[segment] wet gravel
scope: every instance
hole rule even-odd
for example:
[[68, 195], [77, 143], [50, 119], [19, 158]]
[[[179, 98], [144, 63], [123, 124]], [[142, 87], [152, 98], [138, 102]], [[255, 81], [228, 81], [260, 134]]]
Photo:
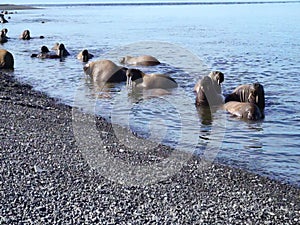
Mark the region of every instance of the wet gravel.
[[[53, 99], [32, 90], [30, 86], [21, 84], [8, 75], [0, 73], [0, 130], [1, 134], [0, 155], [0, 224], [300, 224], [300, 189], [289, 185], [237, 169], [215, 164], [208, 165], [206, 169], [198, 170], [203, 163], [200, 159], [191, 157], [180, 170], [164, 179], [145, 185], [125, 185], [126, 177], [118, 180], [107, 175], [106, 171], [100, 169], [91, 161], [97, 157], [85, 157], [82, 141], [90, 140], [90, 147], [95, 147], [90, 153], [104, 150], [111, 156], [130, 165], [149, 165], [167, 158], [174, 151], [166, 146], [157, 145], [150, 151], [133, 151], [126, 145], [118, 140], [111, 125], [102, 118], [94, 118], [96, 134], [89, 133], [84, 129], [74, 129], [74, 111], [69, 107], [58, 103]], [[77, 139], [78, 135], [86, 135], [83, 140]], [[102, 143], [93, 141], [98, 136]], [[86, 114], [82, 113], [81, 118], [85, 118]]]

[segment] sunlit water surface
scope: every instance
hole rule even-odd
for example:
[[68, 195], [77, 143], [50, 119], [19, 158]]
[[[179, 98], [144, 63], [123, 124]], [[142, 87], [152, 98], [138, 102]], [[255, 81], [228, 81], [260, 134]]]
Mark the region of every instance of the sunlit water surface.
[[[22, 81], [33, 85], [36, 90], [42, 91], [66, 104], [73, 105], [88, 111], [97, 113], [113, 122], [126, 126], [147, 138], [202, 155], [207, 149], [209, 143], [217, 141], [218, 151], [215, 160], [223, 163], [242, 168], [286, 182], [300, 185], [300, 106], [299, 102], [300, 58], [299, 52], [300, 46], [300, 4], [259, 4], [255, 5], [133, 6], [52, 6], [41, 9], [20, 11], [10, 15], [9, 23], [1, 26], [8, 28], [10, 40], [1, 46], [13, 52], [15, 59], [15, 70], [13, 74]], [[116, 63], [121, 56], [128, 54], [134, 55], [151, 53], [162, 61], [162, 65], [149, 68], [140, 68], [148, 72], [168, 73], [177, 81], [180, 87], [168, 95], [157, 98], [149, 97], [147, 93], [143, 95], [134, 94], [122, 83], [99, 90], [85, 76], [82, 69], [84, 64], [76, 59], [77, 53], [85, 47], [95, 55], [95, 59], [110, 58]], [[226, 74], [222, 92], [228, 93], [238, 85], [259, 81], [264, 85], [266, 96], [265, 120], [257, 122], [247, 122], [232, 117], [221, 110], [214, 111], [212, 116], [195, 108], [194, 101], [193, 87], [196, 81], [210, 70], [219, 70]], [[42, 45], [46, 45], [50, 48], [56, 42], [63, 42], [72, 55], [62, 60], [43, 60], [29, 57], [33, 53], [37, 53]], [[34, 38], [28, 42], [17, 39], [24, 29], [29, 29]], [[38, 39], [42, 34], [46, 39]], [[188, 138], [181, 138], [183, 134]]]

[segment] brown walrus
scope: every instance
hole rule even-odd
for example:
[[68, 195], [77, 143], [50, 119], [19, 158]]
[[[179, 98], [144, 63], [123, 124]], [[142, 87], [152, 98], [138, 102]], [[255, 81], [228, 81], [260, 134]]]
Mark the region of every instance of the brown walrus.
[[210, 77], [208, 76], [204, 76], [201, 80], [197, 82], [194, 88], [194, 89], [196, 93], [196, 105], [199, 106], [215, 106], [224, 103], [224, 99], [223, 95], [218, 93], [216, 90], [214, 83]]
[[85, 74], [89, 75], [94, 82], [102, 83], [107, 82], [119, 82], [126, 81], [127, 79], [126, 72], [127, 68], [116, 65], [115, 63], [109, 60], [99, 60], [97, 61], [91, 62], [86, 64], [83, 68]]
[[58, 53], [61, 55], [56, 55], [58, 54], [54, 53], [51, 54], [48, 48], [49, 47], [43, 46], [41, 48], [41, 52], [38, 54], [32, 54], [31, 57], [36, 57], [42, 59], [58, 59], [58, 58], [60, 59], [64, 56], [60, 56], [62, 55], [62, 53]]
[[31, 39], [30, 32], [29, 30], [24, 30], [20, 37], [20, 39], [25, 40], [30, 40]]
[[127, 84], [134, 87], [138, 88], [153, 89], [167, 89], [174, 88], [178, 87], [178, 85], [174, 79], [166, 75], [162, 74], [146, 74], [141, 71], [142, 70], [134, 69], [128, 69], [126, 73], [127, 79]]
[[142, 56], [134, 57], [130, 56], [126, 56], [122, 58], [121, 57], [120, 63], [130, 65], [148, 66], [152, 66], [160, 64], [160, 63], [155, 57], [148, 55], [144, 55]]
[[233, 115], [238, 117], [239, 118], [251, 120], [258, 120], [263, 118], [263, 116], [260, 110], [256, 104], [247, 102], [241, 102], [231, 101], [224, 104], [224, 109]]
[[81, 60], [83, 62], [88, 62], [88, 60], [94, 57], [94, 55], [89, 53], [87, 49], [82, 50], [77, 56], [77, 59]]
[[4, 18], [4, 14], [0, 13], [0, 23], [8, 23], [8, 21]]
[[5, 30], [1, 30], [0, 33], [0, 43], [6, 43], [8, 40], [8, 38], [7, 38]]
[[8, 29], [6, 28], [4, 28], [0, 31], [4, 31], [3, 32], [5, 35], [6, 36], [8, 32]]
[[0, 49], [0, 69], [14, 69], [14, 58], [12, 54], [8, 51], [4, 49]]
[[65, 57], [70, 55], [70, 54], [65, 47], [66, 46], [62, 43], [55, 43], [55, 44], [51, 49], [56, 51], [56, 54], [61, 57]]
[[222, 72], [218, 71], [212, 71], [208, 76], [210, 77], [212, 81], [217, 93], [220, 94], [222, 93], [221, 87], [221, 83], [224, 82], [224, 74]]
[[61, 57], [64, 57], [70, 55], [70, 54], [65, 47], [66, 46], [62, 43], [61, 42], [58, 46], [58, 49], [56, 50], [56, 54]]
[[246, 102], [255, 103], [259, 108], [260, 109], [262, 114], [264, 114], [265, 102], [264, 88], [263, 87], [260, 83], [256, 82], [257, 83], [242, 85], [238, 86], [232, 93], [227, 96], [226, 95], [225, 102], [233, 101], [244, 102]]

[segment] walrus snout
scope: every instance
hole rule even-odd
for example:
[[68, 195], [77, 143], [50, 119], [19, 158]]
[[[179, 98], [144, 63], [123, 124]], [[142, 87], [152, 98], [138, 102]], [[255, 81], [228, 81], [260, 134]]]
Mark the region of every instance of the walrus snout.
[[126, 72], [126, 76], [127, 78], [126, 83], [128, 86], [132, 86], [132, 79], [133, 75], [132, 72], [133, 74], [133, 69], [127, 69]]
[[257, 120], [257, 115], [256, 117], [253, 113], [249, 112], [248, 111], [247, 119], [250, 120]]
[[26, 40], [30, 40], [31, 39], [30, 32], [29, 30], [24, 30], [20, 37], [21, 39]]
[[125, 57], [121, 57], [119, 60], [119, 61], [121, 64], [125, 64]]
[[248, 120], [258, 120], [262, 118], [261, 113], [258, 111], [249, 111], [247, 117]]

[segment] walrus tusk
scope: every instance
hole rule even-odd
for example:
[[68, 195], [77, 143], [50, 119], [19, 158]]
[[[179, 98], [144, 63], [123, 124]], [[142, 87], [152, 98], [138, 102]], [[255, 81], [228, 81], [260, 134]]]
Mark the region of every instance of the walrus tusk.
[[132, 81], [130, 76], [127, 76], [127, 78], [126, 82], [127, 86], [132, 86]]

